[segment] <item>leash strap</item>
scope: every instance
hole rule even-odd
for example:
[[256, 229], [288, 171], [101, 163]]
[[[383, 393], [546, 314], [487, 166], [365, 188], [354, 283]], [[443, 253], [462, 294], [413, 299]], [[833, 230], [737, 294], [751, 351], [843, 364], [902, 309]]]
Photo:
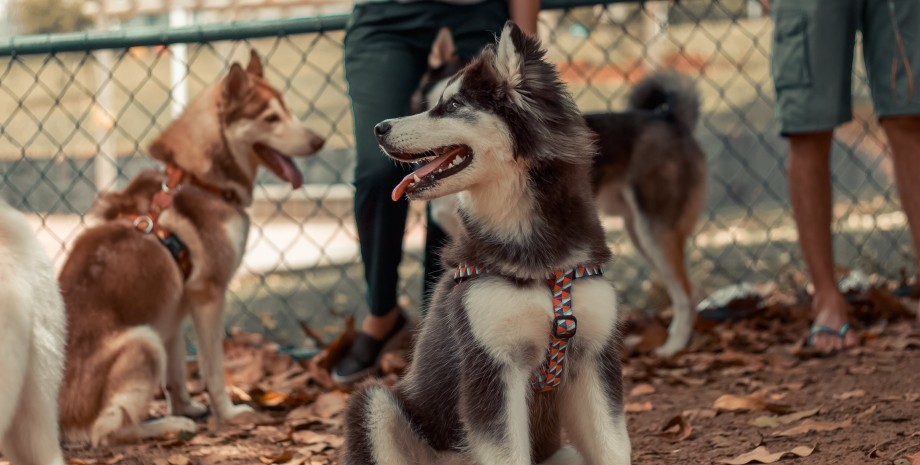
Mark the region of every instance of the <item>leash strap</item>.
[[[560, 384], [564, 370], [567, 350], [570, 340], [575, 336], [577, 328], [577, 320], [572, 310], [572, 297], [571, 293], [574, 280], [579, 278], [603, 275], [599, 266], [592, 266], [580, 265], [571, 269], [554, 271], [549, 281], [552, 291], [554, 319], [552, 329], [550, 333], [550, 342], [546, 358], [538, 371], [531, 380], [531, 386], [535, 392], [548, 392], [553, 390]], [[465, 279], [487, 273], [478, 266], [461, 264], [454, 270], [454, 280], [458, 283]]]

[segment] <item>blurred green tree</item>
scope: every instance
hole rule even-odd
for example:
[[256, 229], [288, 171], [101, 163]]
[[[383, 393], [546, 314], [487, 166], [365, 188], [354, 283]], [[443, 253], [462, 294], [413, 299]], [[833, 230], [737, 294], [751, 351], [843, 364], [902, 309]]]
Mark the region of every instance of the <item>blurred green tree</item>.
[[83, 10], [84, 0], [17, 0], [14, 4], [15, 21], [19, 24], [21, 34], [35, 34], [65, 32], [72, 32], [86, 29], [92, 26], [94, 22]]

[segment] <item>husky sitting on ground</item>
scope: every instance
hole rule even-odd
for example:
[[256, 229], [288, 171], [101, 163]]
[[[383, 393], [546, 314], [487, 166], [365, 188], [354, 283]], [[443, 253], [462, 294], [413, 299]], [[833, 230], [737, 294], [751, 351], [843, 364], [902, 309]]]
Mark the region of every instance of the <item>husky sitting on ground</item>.
[[[196, 429], [193, 421], [182, 416], [198, 417], [207, 410], [191, 400], [186, 387], [185, 345], [179, 326], [185, 317], [191, 314], [197, 336], [201, 375], [209, 393], [210, 407], [223, 422], [251, 410], [247, 405], [233, 405], [225, 389], [222, 350], [224, 300], [227, 287], [243, 257], [250, 220], [244, 208], [251, 204], [257, 168], [262, 165], [296, 188], [302, 184], [302, 175], [289, 157], [312, 155], [325, 143], [291, 114], [280, 93], [264, 79], [260, 59], [253, 51], [247, 70], [234, 62], [225, 78], [206, 88], [150, 146], [151, 155], [166, 165], [166, 172], [148, 171], [137, 176], [123, 191], [100, 196], [89, 215], [101, 223], [85, 231], [76, 241], [59, 276], [69, 323], [68, 355], [61, 397], [61, 420], [65, 435], [98, 444], [110, 437], [137, 438]], [[145, 422], [150, 402], [165, 381], [171, 416]]]
[[0, 199], [0, 452], [15, 465], [64, 465], [59, 441], [57, 397], [64, 365], [65, 321], [64, 307], [52, 269], [51, 261], [35, 238], [34, 233], [23, 216]]
[[[397, 162], [427, 162], [395, 187], [392, 197], [426, 200], [458, 192], [461, 228], [441, 253], [447, 272], [439, 282], [414, 349], [408, 374], [392, 391], [376, 383], [365, 386], [352, 395], [346, 414], [345, 465], [393, 465], [438, 463], [457, 460], [484, 465], [528, 465], [535, 463], [613, 465], [630, 464], [630, 444], [625, 421], [615, 292], [609, 282], [596, 276], [610, 257], [589, 184], [595, 139], [538, 42], [509, 21], [496, 44], [489, 46], [445, 86], [436, 106], [423, 114], [383, 121], [375, 128], [380, 146]], [[575, 448], [561, 447], [560, 430], [564, 427]]]
[[[692, 81], [686, 76], [664, 70], [647, 76], [631, 89], [626, 112], [589, 114], [585, 116], [588, 126], [598, 136], [598, 151], [590, 177], [594, 194], [603, 213], [623, 217], [631, 241], [663, 279], [672, 303], [673, 315], [667, 341], [654, 352], [662, 356], [671, 356], [685, 348], [691, 339], [695, 314], [693, 309], [692, 286], [686, 270], [685, 245], [692, 232], [704, 204], [706, 187], [706, 158], [693, 133], [699, 114], [699, 98]], [[427, 69], [411, 101], [412, 111], [417, 114], [436, 104], [446, 82], [467, 63], [456, 52], [450, 31], [444, 27], [439, 33], [432, 47]], [[450, 235], [457, 234], [460, 222], [457, 212], [457, 195], [447, 195], [431, 201], [432, 219]]]

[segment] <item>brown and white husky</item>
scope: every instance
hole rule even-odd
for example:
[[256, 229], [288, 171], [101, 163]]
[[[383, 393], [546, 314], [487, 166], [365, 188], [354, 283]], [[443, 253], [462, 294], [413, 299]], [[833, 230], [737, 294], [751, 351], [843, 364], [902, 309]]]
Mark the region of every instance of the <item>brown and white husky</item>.
[[[206, 414], [205, 407], [192, 401], [186, 387], [184, 343], [179, 324], [191, 314], [197, 336], [200, 368], [209, 396], [211, 409], [221, 422], [251, 410], [247, 405], [233, 405], [226, 391], [222, 361], [223, 314], [226, 289], [243, 256], [250, 220], [244, 208], [251, 204], [257, 171], [261, 165], [296, 188], [302, 184], [302, 175], [290, 158], [312, 155], [323, 146], [324, 140], [305, 127], [288, 109], [281, 94], [265, 80], [259, 56], [253, 50], [247, 69], [234, 62], [226, 76], [202, 91], [150, 146], [150, 154], [166, 166], [166, 172], [147, 171], [134, 178], [123, 191], [101, 195], [89, 213], [97, 222], [77, 239], [59, 277], [67, 309], [68, 353], [60, 401], [62, 429], [67, 437], [89, 439], [94, 445], [115, 438], [139, 438], [195, 429], [195, 423], [187, 418]], [[171, 415], [145, 422], [151, 400], [164, 383]]]
[[[627, 111], [585, 114], [586, 124], [597, 135], [598, 149], [589, 178], [599, 207], [604, 213], [622, 217], [632, 243], [657, 271], [664, 282], [672, 304], [673, 314], [667, 341], [654, 352], [662, 356], [671, 356], [684, 349], [690, 341], [695, 318], [692, 286], [686, 269], [685, 246], [692, 233], [703, 206], [707, 180], [705, 154], [693, 134], [699, 113], [699, 96], [690, 77], [667, 71], [660, 71], [643, 78], [631, 89]], [[435, 105], [448, 80], [468, 62], [456, 53], [450, 31], [445, 28], [440, 31], [429, 56], [428, 67], [412, 97], [411, 106], [414, 113], [422, 112]], [[438, 197], [431, 202], [432, 219], [449, 234], [455, 234], [459, 226], [456, 195]]]
[[[491, 45], [446, 84], [431, 110], [412, 116], [383, 121], [375, 128], [380, 146], [394, 161], [424, 164], [397, 185], [392, 197], [427, 200], [458, 193], [460, 228], [441, 252], [446, 272], [437, 286], [412, 354], [412, 363], [406, 376], [391, 390], [377, 383], [364, 386], [351, 397], [346, 414], [346, 444], [343, 456], [345, 465], [395, 465], [449, 463], [528, 465], [535, 463], [628, 465], [631, 451], [624, 413], [616, 296], [612, 284], [589, 271], [605, 264], [610, 258], [589, 181], [596, 140], [539, 43], [509, 21], [495, 46]], [[575, 447], [561, 447], [560, 429], [564, 427]]]

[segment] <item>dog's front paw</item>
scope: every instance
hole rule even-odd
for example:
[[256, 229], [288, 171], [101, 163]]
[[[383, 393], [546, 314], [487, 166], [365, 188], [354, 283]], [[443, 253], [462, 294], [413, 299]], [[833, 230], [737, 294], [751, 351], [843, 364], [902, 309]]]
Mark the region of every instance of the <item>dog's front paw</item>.
[[241, 404], [237, 405], [231, 405], [222, 412], [218, 413], [219, 420], [225, 424], [258, 423], [262, 416], [251, 407], [245, 404]]
[[208, 413], [208, 408], [204, 405], [198, 402], [189, 400], [188, 402], [173, 408], [172, 414], [175, 415], [182, 416], [194, 419], [199, 419], [205, 417]]
[[669, 337], [665, 344], [664, 344], [653, 351], [654, 355], [659, 357], [666, 358], [672, 357], [686, 348], [689, 342], [675, 337]]

